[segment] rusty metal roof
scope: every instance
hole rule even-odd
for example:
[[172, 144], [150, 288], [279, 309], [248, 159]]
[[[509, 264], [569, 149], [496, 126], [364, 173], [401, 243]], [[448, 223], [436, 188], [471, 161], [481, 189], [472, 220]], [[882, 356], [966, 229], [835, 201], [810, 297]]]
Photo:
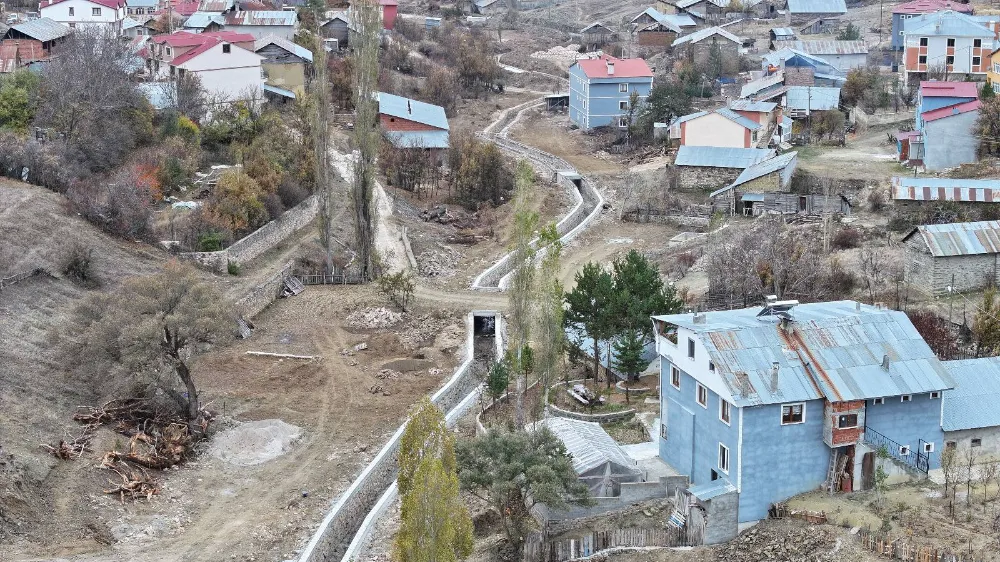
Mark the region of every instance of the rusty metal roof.
[[868, 49], [864, 41], [856, 40], [847, 41], [837, 40], [811, 40], [809, 41], [791, 41], [787, 43], [788, 47], [811, 55], [819, 56], [833, 54], [841, 55], [848, 54], [868, 54]]
[[916, 201], [945, 201], [968, 202], [1000, 202], [1000, 180], [980, 180], [924, 177], [917, 178], [905, 177], [892, 177], [893, 200]]
[[294, 26], [297, 21], [297, 13], [293, 11], [273, 10], [266, 11], [248, 11], [232, 12], [225, 15], [226, 25], [267, 26]]
[[[691, 330], [699, 337], [715, 366], [715, 374], [721, 377], [739, 406], [748, 406], [825, 398], [832, 402], [924, 393], [952, 388], [953, 382], [947, 371], [903, 312], [884, 309], [849, 301], [799, 304], [790, 310], [791, 321], [783, 328], [777, 316], [757, 316], [761, 307], [705, 313], [705, 322], [695, 323], [691, 314], [659, 316], [653, 318]], [[778, 364], [777, 374], [771, 374], [774, 364]], [[882, 367], [887, 357], [888, 369]]]
[[990, 254], [1000, 253], [1000, 221], [981, 221], [975, 222], [926, 225], [918, 226], [905, 236], [904, 241], [918, 232], [933, 256], [938, 257]]

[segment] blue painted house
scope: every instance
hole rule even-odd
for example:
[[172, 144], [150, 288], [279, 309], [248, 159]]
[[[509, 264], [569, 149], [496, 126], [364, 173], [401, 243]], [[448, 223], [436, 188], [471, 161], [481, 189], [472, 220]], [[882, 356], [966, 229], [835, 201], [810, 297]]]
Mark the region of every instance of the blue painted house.
[[603, 54], [600, 58], [582, 59], [575, 62], [570, 68], [569, 116], [572, 122], [582, 129], [587, 130], [601, 126], [628, 127], [629, 98], [633, 92], [638, 94], [640, 101], [644, 101], [648, 96], [652, 87], [653, 77], [652, 71], [643, 59], [619, 59]]
[[884, 446], [896, 469], [921, 474], [940, 466], [942, 391], [954, 387], [950, 375], [903, 313], [849, 301], [806, 304], [771, 300], [762, 308], [653, 317], [661, 369], [661, 419], [659, 450], [661, 458], [698, 485], [722, 479], [733, 485], [739, 494], [739, 522], [764, 519], [771, 504], [820, 487], [837, 491], [869, 487], [877, 450]]

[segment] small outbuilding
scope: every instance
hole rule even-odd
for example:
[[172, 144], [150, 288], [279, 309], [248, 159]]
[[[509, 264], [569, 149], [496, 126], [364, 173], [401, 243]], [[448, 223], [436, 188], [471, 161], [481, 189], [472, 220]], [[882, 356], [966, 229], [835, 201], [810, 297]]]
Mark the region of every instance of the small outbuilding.
[[685, 57], [697, 68], [704, 68], [708, 65], [712, 51], [717, 48], [721, 56], [723, 64], [722, 75], [732, 75], [739, 71], [739, 50], [742, 44], [742, 39], [721, 27], [709, 27], [678, 38], [672, 43], [672, 47]]
[[891, 190], [894, 207], [897, 213], [920, 213], [928, 207], [946, 204], [966, 210], [1000, 208], [1000, 180], [985, 180], [898, 176], [891, 179]]
[[745, 148], [727, 148], [707, 146], [681, 146], [678, 150], [672, 170], [677, 176], [677, 184], [679, 189], [687, 191], [710, 191], [732, 183], [748, 167], [774, 156], [776, 152], [771, 149]]
[[586, 50], [591, 51], [598, 50], [613, 40], [614, 36], [614, 31], [605, 25], [599, 22], [594, 22], [583, 29], [579, 32]]
[[642, 482], [644, 475], [637, 462], [625, 453], [614, 439], [597, 423], [558, 417], [551, 417], [537, 422], [536, 428], [546, 428], [563, 442], [573, 461], [573, 467], [580, 480], [588, 486], [593, 497], [618, 497], [621, 491], [621, 484], [628, 483]]
[[790, 24], [797, 25], [803, 25], [816, 20], [827, 20], [840, 17], [847, 13], [846, 0], [787, 0], [786, 6], [787, 20]]
[[936, 294], [977, 290], [1000, 281], [998, 270], [1000, 263], [1000, 221], [979, 221], [974, 222], [922, 225], [911, 230], [902, 240], [906, 249], [908, 263], [913, 264], [913, 285], [929, 294]]
[[988, 457], [994, 459], [1000, 458], [1000, 409], [996, 406], [1000, 397], [1000, 357], [982, 358], [942, 362], [955, 382], [955, 388], [943, 392], [942, 417], [942, 426], [946, 448], [964, 448], [976, 450], [981, 459]]

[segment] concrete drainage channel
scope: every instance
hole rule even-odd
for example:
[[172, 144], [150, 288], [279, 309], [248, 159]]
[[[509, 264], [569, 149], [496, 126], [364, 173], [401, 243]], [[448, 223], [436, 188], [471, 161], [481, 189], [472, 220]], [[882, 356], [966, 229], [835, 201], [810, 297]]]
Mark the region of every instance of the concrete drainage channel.
[[[567, 244], [581, 232], [600, 214], [604, 204], [604, 199], [590, 180], [578, 174], [568, 162], [552, 155], [504, 137], [496, 135], [479, 135], [491, 141], [505, 151], [518, 157], [528, 159], [537, 169], [546, 170], [552, 173], [557, 183], [569, 191], [576, 201], [572, 210], [557, 223], [557, 231], [563, 244]], [[508, 285], [513, 268], [512, 253], [508, 253], [475, 278], [471, 286], [473, 290], [500, 292]], [[532, 244], [537, 244], [537, 238]]]
[[[359, 557], [367, 543], [376, 523], [396, 499], [397, 453], [400, 439], [405, 428], [405, 422], [339, 498], [325, 517], [300, 556], [298, 562], [309, 562], [341, 560], [347, 562]], [[431, 397], [432, 401], [446, 412], [447, 423], [452, 426], [475, 402], [481, 389], [476, 363], [486, 364], [503, 354], [503, 321], [498, 311], [472, 311], [467, 318], [466, 358], [446, 384]]]

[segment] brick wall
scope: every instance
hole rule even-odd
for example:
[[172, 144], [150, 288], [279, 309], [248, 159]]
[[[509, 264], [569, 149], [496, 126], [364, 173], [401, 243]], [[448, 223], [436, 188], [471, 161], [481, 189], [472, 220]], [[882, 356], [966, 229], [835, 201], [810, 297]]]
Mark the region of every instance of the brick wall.
[[397, 117], [392, 117], [382, 114], [380, 118], [381, 125], [383, 129], [393, 131], [429, 131], [438, 130], [438, 128], [422, 123]]

